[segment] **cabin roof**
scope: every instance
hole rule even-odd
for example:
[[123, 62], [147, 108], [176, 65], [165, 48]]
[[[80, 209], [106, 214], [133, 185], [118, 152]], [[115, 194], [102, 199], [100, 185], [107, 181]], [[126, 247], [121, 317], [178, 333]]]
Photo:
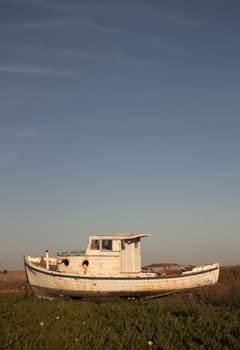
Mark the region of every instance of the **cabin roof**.
[[100, 240], [101, 239], [118, 240], [123, 240], [139, 238], [144, 237], [148, 237], [152, 235], [148, 233], [115, 233], [113, 234], [102, 234], [92, 235], [91, 234], [90, 239]]

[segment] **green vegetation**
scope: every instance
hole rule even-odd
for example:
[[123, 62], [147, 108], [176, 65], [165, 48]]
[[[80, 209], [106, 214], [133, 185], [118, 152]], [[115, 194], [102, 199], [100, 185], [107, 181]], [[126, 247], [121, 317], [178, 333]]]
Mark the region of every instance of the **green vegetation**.
[[240, 266], [222, 269], [220, 280], [217, 285], [189, 292], [181, 293], [165, 298], [153, 300], [117, 300], [105, 303], [101, 303], [73, 300], [57, 300], [53, 301], [41, 300], [31, 297], [24, 293], [0, 294], [0, 349], [17, 350], [53, 350], [57, 349], [66, 350], [76, 349], [93, 350], [136, 350], [153, 349], [163, 350], [194, 349], [239, 350], [240, 338], [240, 310], [239, 306], [240, 298]]
[[38, 350], [45, 349], [82, 349], [86, 350], [111, 349], [141, 350], [150, 348], [167, 350], [174, 349], [239, 349], [240, 339], [240, 308], [233, 309], [188, 301], [163, 299], [159, 300], [139, 301], [118, 301], [98, 304], [89, 302], [71, 301], [56, 301], [38, 300], [20, 294], [16, 295], [0, 295], [0, 349], [34, 349]]

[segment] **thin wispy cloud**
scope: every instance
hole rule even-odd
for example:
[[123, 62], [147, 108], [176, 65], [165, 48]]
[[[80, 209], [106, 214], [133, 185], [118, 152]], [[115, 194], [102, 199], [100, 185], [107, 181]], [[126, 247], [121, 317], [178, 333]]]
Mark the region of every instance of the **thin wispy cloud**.
[[88, 18], [83, 18], [82, 20], [81, 18], [81, 23], [84, 24], [88, 27], [92, 29], [95, 29], [97, 31], [102, 31], [106, 32], [107, 31], [111, 31], [112, 29], [112, 28], [104, 24], [98, 22], [92, 19]]
[[102, 43], [100, 47], [92, 49], [60, 49], [55, 51], [55, 54], [60, 55], [62, 55], [68, 57], [74, 57], [81, 58], [85, 60], [91, 60], [99, 62], [102, 59], [107, 60], [105, 59], [114, 58], [119, 55], [126, 55], [125, 50], [121, 49], [115, 45], [111, 42], [107, 43]]
[[16, 137], [20, 140], [33, 140], [36, 134], [36, 131], [32, 129], [26, 128], [22, 129], [17, 130], [16, 135]]
[[[50, 9], [58, 10], [62, 10], [66, 9], [66, 3], [64, 3], [60, 1], [43, 0], [40, 0], [36, 2], [36, 6], [45, 8]], [[71, 5], [72, 7], [72, 4]]]
[[2, 64], [1, 66], [0, 64], [0, 73], [19, 74], [39, 75], [50, 76], [60, 76], [71, 75], [72, 73], [70, 70], [62, 69], [48, 68], [40, 66], [17, 65], [6, 65]]
[[190, 17], [180, 12], [173, 8], [167, 7], [158, 8], [158, 9], [154, 8], [146, 7], [146, 13], [156, 18], [157, 17], [170, 23], [171, 24], [176, 25], [180, 27], [187, 27], [191, 28], [199, 26], [201, 24], [199, 20], [199, 19], [194, 18], [190, 18]]
[[74, 25], [82, 26], [87, 29], [92, 30], [104, 32], [110, 31], [113, 29], [112, 28], [104, 24], [99, 22], [92, 18], [84, 17], [77, 17], [71, 16], [69, 17], [55, 17], [46, 19], [29, 21], [16, 23], [10, 23], [6, 24], [6, 27], [10, 29], [26, 30], [33, 29], [45, 30], [51, 28], [63, 27], [67, 25], [69, 26]]
[[20, 128], [16, 130], [5, 130], [5, 135], [1, 137], [0, 150], [0, 168], [3, 168], [11, 164], [24, 154], [24, 152], [28, 151], [31, 147], [33, 142], [38, 138], [37, 133], [34, 129], [25, 127], [27, 128]]
[[[34, 2], [31, 0], [21, 0], [21, 2], [18, 1], [20, 0], [0, 0], [13, 7], [16, 6], [20, 5], [21, 6], [27, 7], [32, 10], [33, 9], [45, 9], [45, 8], [49, 10], [65, 10], [65, 12], [67, 8], [73, 9], [74, 7], [74, 3], [71, 2], [71, 0], [69, 0], [67, 4], [63, 0], [63, 2], [59, 0], [58, 1], [44, 0], [39, 0], [35, 2]], [[78, 5], [78, 3], [75, 4]]]
[[199, 21], [192, 18], [189, 18], [180, 14], [176, 12], [169, 12], [171, 13], [163, 14], [163, 16], [165, 16], [167, 18], [172, 22], [180, 26], [185, 27], [196, 27], [200, 25], [200, 23]]
[[5, 26], [10, 29], [16, 29], [20, 30], [31, 29], [48, 29], [51, 27], [56, 27], [60, 26], [62, 27], [66, 25], [79, 23], [79, 19], [75, 18], [63, 18], [57, 17], [59, 18], [53, 18], [36, 20], [32, 20], [24, 22], [14, 23], [10, 23]]
[[71, 57], [78, 57], [84, 59], [91, 59], [92, 57], [93, 56], [87, 53], [87, 52], [82, 50], [66, 49], [61, 49], [56, 51], [57, 54], [60, 55]]

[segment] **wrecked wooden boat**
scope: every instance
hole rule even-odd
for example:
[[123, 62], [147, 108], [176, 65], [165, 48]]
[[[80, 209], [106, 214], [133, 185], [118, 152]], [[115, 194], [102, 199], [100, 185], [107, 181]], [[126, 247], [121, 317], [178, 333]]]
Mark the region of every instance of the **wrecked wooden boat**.
[[141, 238], [150, 236], [150, 234], [140, 233], [121, 233], [117, 234], [105, 234], [93, 235], [89, 237], [88, 244], [85, 251], [78, 251], [58, 253], [56, 258], [50, 258], [47, 250], [43, 257], [35, 257], [25, 256], [24, 261], [28, 284], [35, 295], [39, 297], [70, 297], [74, 298], [95, 297], [109, 297], [118, 296], [135, 297], [160, 295], [163, 293], [215, 284], [218, 280], [219, 274], [219, 264], [215, 263], [197, 267], [190, 267], [171, 270], [154, 271], [152, 268], [143, 269], [141, 266]]

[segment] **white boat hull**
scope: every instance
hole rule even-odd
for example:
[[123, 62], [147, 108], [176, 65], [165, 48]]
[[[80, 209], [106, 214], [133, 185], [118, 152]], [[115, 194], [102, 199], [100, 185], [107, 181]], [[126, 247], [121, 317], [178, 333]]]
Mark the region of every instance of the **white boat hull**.
[[30, 257], [25, 257], [25, 267], [28, 282], [32, 290], [37, 296], [48, 297], [89, 297], [112, 296], [126, 296], [130, 297], [147, 296], [193, 288], [214, 284], [218, 281], [219, 273], [219, 264], [217, 263], [195, 268], [189, 271], [174, 275], [160, 275], [156, 273], [148, 272], [143, 272], [131, 274], [124, 274], [108, 277], [104, 276], [98, 277], [75, 274], [67, 274], [62, 272], [52, 271], [43, 267], [38, 266], [32, 261]]

